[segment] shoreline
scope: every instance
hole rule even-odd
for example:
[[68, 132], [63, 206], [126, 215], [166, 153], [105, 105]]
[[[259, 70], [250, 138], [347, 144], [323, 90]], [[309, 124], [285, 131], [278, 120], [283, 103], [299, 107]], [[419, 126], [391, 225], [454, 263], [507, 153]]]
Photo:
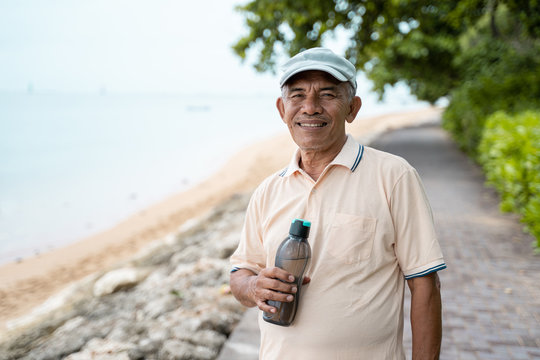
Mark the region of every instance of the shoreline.
[[[278, 135], [248, 146], [229, 159], [225, 164], [212, 175], [190, 189], [170, 197], [126, 219], [110, 229], [93, 236], [33, 257], [26, 258], [21, 262], [13, 262], [0, 265], [0, 333], [16, 319], [28, 314], [52, 296], [78, 281], [127, 261], [155, 242], [161, 240], [174, 233], [193, 219], [198, 219], [235, 194], [250, 192], [267, 176], [285, 166], [296, 147], [287, 132]], [[396, 128], [421, 124], [438, 120], [443, 109], [432, 107], [417, 110], [366, 117], [359, 117], [347, 127], [347, 132], [366, 144], [383, 132]]]

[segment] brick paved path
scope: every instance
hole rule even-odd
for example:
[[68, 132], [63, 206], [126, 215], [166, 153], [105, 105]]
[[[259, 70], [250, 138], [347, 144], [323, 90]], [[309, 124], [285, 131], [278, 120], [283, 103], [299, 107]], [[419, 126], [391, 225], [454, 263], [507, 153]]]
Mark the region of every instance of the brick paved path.
[[[448, 268], [440, 272], [443, 302], [443, 342], [441, 356], [442, 360], [540, 359], [540, 256], [534, 256], [530, 247], [533, 237], [523, 234], [521, 225], [515, 216], [500, 213], [498, 209], [498, 199], [493, 191], [484, 187], [484, 179], [478, 167], [459, 151], [445, 133], [436, 124], [399, 130], [382, 135], [372, 146], [405, 157], [419, 172], [422, 178], [432, 206], [439, 237]], [[257, 331], [253, 329], [256, 313], [251, 311], [244, 320], [244, 325], [239, 326], [224, 349], [220, 360], [242, 360], [257, 359], [255, 350], [258, 343]], [[404, 340], [409, 360], [410, 356], [410, 326], [406, 325]], [[406, 321], [408, 325], [409, 297], [405, 299]], [[231, 352], [231, 347], [238, 349], [237, 353]]]
[[[405, 157], [420, 173], [433, 209], [437, 229], [448, 269], [440, 272], [442, 286], [444, 337], [441, 359], [540, 359], [540, 256], [533, 256], [530, 245], [533, 239], [521, 232], [522, 227], [515, 216], [501, 214], [498, 209], [498, 200], [493, 191], [483, 186], [484, 178], [479, 168], [457, 149], [445, 133], [436, 126], [426, 126], [395, 131], [381, 136], [372, 146]], [[410, 344], [410, 332], [407, 332], [405, 344]]]

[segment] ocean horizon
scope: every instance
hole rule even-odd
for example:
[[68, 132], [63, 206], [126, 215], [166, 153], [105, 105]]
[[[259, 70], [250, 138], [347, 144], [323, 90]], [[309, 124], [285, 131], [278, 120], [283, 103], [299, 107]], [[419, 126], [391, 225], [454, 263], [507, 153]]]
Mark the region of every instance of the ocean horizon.
[[[287, 131], [275, 108], [277, 93], [255, 94], [110, 94], [104, 91], [93, 94], [34, 93], [0, 93], [0, 264], [15, 261], [60, 247], [104, 231], [130, 216], [170, 196], [189, 189], [219, 169], [231, 156], [250, 144]], [[366, 97], [360, 117], [414, 109], [427, 106], [403, 96], [391, 102], [377, 102], [374, 97]]]

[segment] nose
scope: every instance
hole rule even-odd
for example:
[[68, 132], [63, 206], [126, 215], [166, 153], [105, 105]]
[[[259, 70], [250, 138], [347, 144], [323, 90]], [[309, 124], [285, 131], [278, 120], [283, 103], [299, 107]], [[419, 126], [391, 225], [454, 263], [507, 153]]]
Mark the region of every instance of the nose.
[[322, 112], [322, 108], [321, 106], [319, 97], [315, 94], [311, 93], [313, 94], [308, 94], [305, 98], [303, 104], [303, 113], [307, 115], [314, 115], [321, 114]]

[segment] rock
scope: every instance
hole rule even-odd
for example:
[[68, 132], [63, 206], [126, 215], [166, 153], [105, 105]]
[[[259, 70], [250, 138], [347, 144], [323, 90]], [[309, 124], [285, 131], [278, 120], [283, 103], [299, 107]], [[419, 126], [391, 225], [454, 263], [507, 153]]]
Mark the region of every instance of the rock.
[[194, 331], [188, 326], [184, 326], [184, 324], [179, 325], [171, 330], [171, 337], [177, 340], [190, 343], [197, 346], [201, 346], [212, 350], [218, 352], [221, 347], [226, 340], [226, 336], [218, 332], [209, 329], [205, 329]]
[[178, 266], [176, 265], [196, 262], [201, 256], [201, 250], [200, 245], [191, 245], [171, 257], [170, 262], [173, 266]]
[[150, 319], [154, 319], [158, 317], [163, 314], [167, 313], [176, 309], [179, 305], [179, 297], [169, 294], [162, 297], [149, 301], [146, 305], [143, 310], [145, 318]]
[[166, 341], [163, 345], [162, 349], [159, 353], [159, 358], [166, 360], [213, 360], [217, 355], [217, 353], [209, 349], [200, 346], [196, 346], [187, 342], [175, 339], [171, 339]]
[[111, 271], [106, 274], [96, 281], [94, 285], [93, 292], [94, 296], [99, 297], [110, 294], [121, 289], [132, 287], [145, 278], [149, 273], [149, 271], [145, 269], [135, 268], [129, 267], [131, 268], [124, 268]]
[[148, 327], [147, 335], [148, 339], [149, 340], [155, 343], [162, 343], [166, 341], [166, 340], [170, 338], [170, 333], [168, 329], [164, 328], [161, 327], [160, 324], [152, 324], [152, 326]]
[[155, 292], [155, 290], [161, 288], [166, 282], [167, 276], [168, 278], [168, 273], [167, 269], [163, 268], [158, 268], [142, 281], [138, 286], [142, 291], [148, 291]]
[[124, 342], [131, 338], [137, 331], [137, 330], [129, 320], [121, 319], [122, 320], [117, 320], [108, 334], [107, 339], [111, 341]]
[[190, 263], [186, 264], [184, 263], [180, 263], [174, 270], [171, 274], [170, 276], [178, 279], [179, 278], [187, 278], [199, 272], [199, 269], [196, 263]]
[[153, 340], [145, 338], [146, 339], [141, 339], [138, 344], [137, 349], [139, 351], [144, 355], [149, 355], [158, 353], [159, 349], [161, 348], [162, 342], [160, 342]]
[[140, 348], [136, 347], [138, 348], [135, 348], [128, 350], [128, 356], [130, 360], [143, 360], [148, 358], [144, 355], [152, 355], [156, 353], [157, 353], [157, 349], [151, 352], [145, 352]]
[[201, 323], [200, 319], [194, 318], [187, 318], [175, 326], [170, 329], [171, 337], [181, 340], [188, 340], [194, 333], [200, 329]]
[[69, 355], [64, 359], [69, 360], [85, 360], [89, 359], [98, 360], [130, 360], [129, 354], [130, 350], [134, 350], [134, 345], [130, 344], [122, 343], [104, 339], [94, 338], [88, 342], [83, 351]]
[[70, 320], [50, 334], [41, 344], [25, 354], [27, 359], [49, 359], [60, 358], [80, 350], [92, 338], [105, 336], [109, 330], [107, 327], [91, 325], [86, 318], [79, 316]]
[[222, 346], [226, 340], [226, 336], [222, 334], [212, 330], [202, 330], [191, 335], [190, 341], [197, 345], [212, 349], [217, 352]]
[[222, 238], [221, 241], [217, 242], [215, 246], [216, 250], [216, 256], [222, 259], [228, 259], [236, 249], [238, 245], [239, 241], [239, 233], [233, 233]]
[[127, 263], [121, 268], [110, 271], [101, 276], [97, 274], [89, 277], [83, 285], [79, 285], [70, 292], [70, 301], [55, 302], [54, 321], [41, 322], [40, 328], [34, 331], [34, 335], [26, 339], [22, 336], [0, 348], [0, 358], [13, 359], [129, 359], [215, 359], [226, 338], [240, 319], [244, 309], [226, 290], [229, 278], [229, 261], [223, 258], [235, 247], [243, 220], [247, 196], [240, 207], [239, 197], [234, 199], [232, 207], [228, 204], [212, 212], [183, 233], [164, 239], [134, 260]]
[[239, 316], [234, 316], [230, 314], [224, 313], [218, 310], [208, 312], [202, 315], [201, 318], [202, 323], [201, 326], [202, 329], [208, 329], [216, 331], [223, 334], [227, 336], [231, 333], [234, 326], [239, 320]]

